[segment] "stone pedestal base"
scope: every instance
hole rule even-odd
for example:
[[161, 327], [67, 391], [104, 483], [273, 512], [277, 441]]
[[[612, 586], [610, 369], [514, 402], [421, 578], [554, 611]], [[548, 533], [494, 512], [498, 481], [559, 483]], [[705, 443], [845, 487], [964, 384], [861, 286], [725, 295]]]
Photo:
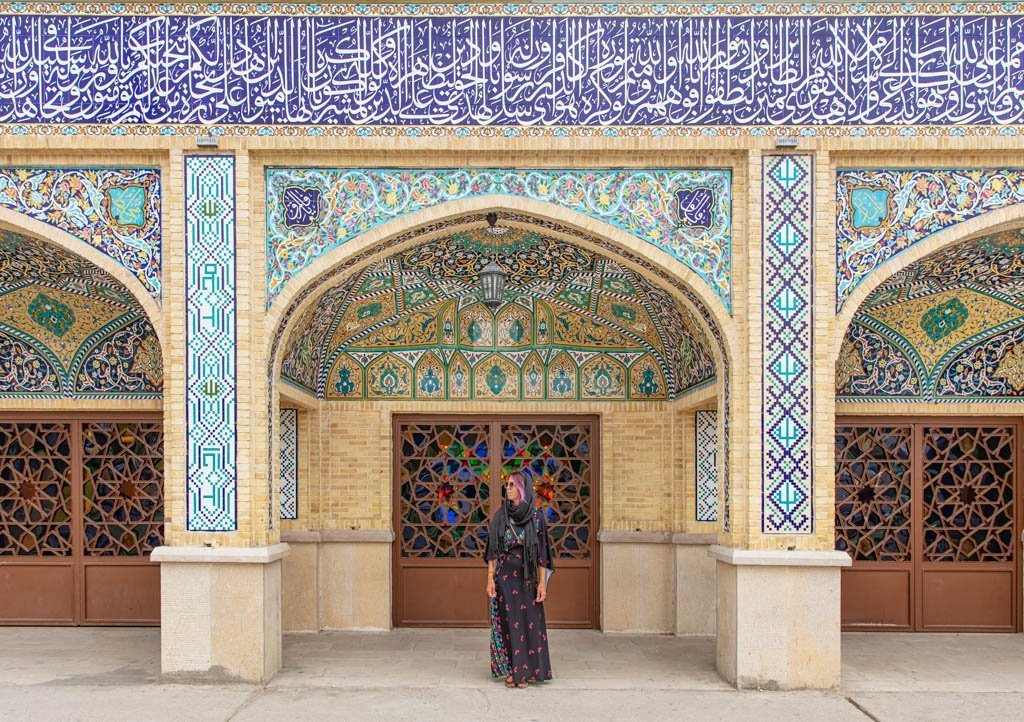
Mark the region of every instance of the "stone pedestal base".
[[717, 561], [717, 670], [731, 683], [740, 688], [779, 689], [830, 689], [839, 685], [840, 677], [840, 568], [851, 564], [849, 556], [842, 552], [751, 551], [712, 546], [707, 553]]
[[273, 546], [249, 548], [161, 547], [154, 550], [151, 559], [161, 563], [161, 667], [164, 678], [208, 681], [232, 680], [263, 683], [273, 677], [281, 667], [281, 559], [289, 552], [287, 543]]

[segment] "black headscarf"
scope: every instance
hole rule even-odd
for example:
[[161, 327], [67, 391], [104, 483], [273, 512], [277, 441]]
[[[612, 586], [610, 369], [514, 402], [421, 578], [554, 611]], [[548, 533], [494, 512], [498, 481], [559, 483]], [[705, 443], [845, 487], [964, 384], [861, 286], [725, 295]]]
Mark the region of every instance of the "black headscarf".
[[489, 560], [496, 558], [501, 550], [502, 539], [507, 528], [512, 527], [514, 532], [523, 532], [525, 579], [530, 585], [536, 585], [540, 542], [533, 519], [535, 496], [532, 481], [527, 476], [524, 485], [524, 497], [518, 504], [514, 504], [506, 497], [498, 511], [494, 515], [490, 525], [485, 558]]

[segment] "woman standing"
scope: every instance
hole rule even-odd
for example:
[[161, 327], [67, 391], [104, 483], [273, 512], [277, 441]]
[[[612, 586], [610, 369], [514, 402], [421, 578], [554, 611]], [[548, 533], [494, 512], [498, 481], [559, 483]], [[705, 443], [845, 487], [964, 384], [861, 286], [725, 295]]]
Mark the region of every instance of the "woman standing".
[[546, 520], [541, 510], [535, 508], [533, 487], [522, 472], [516, 471], [507, 476], [505, 500], [491, 521], [485, 557], [488, 563], [487, 593], [490, 598], [490, 653], [492, 677], [504, 676], [506, 687], [526, 688], [529, 682], [540, 682], [552, 679], [544, 609], [547, 581], [553, 571]]

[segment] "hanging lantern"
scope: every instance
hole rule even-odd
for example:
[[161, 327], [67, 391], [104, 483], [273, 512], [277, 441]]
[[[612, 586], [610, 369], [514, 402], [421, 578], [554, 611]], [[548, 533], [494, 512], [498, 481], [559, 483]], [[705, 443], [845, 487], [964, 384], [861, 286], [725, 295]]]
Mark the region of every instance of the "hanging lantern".
[[493, 311], [502, 305], [504, 292], [508, 278], [507, 272], [494, 261], [490, 261], [479, 273], [479, 286], [483, 303]]

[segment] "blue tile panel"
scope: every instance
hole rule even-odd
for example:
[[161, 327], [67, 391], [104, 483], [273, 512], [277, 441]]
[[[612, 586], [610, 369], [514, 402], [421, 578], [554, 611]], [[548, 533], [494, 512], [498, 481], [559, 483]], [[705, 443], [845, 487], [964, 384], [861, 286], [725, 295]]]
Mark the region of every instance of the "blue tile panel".
[[186, 251], [186, 400], [187, 446], [187, 530], [192, 531], [234, 531], [237, 527], [237, 483], [236, 252], [235, 163], [234, 156], [197, 156], [185, 157]]
[[813, 157], [809, 155], [770, 155], [763, 158], [762, 279], [762, 359], [762, 530], [770, 534], [810, 533], [813, 529], [812, 487], [813, 483], [812, 459], [813, 257]]
[[[955, 10], [949, 16], [894, 15], [753, 17], [765, 8], [754, 4], [732, 16], [656, 17], [672, 5], [639, 6], [638, 17], [517, 17], [488, 6], [453, 5], [452, 13], [472, 13], [467, 17], [395, 17], [360, 9], [370, 16], [330, 17], [329, 6], [288, 6], [293, 16], [259, 16], [275, 6], [232, 6], [233, 16], [148, 15], [165, 6], [97, 5], [90, 15], [31, 15], [20, 5], [7, 6], [20, 13], [0, 16], [0, 57], [5, 58], [5, 83], [0, 99], [0, 123], [103, 124], [158, 124], [478, 126], [883, 125], [1011, 124], [1024, 122], [1024, 69], [991, 59], [1015, 57], [1024, 41], [1024, 18], [1012, 15], [971, 16]], [[821, 12], [821, 6], [807, 5], [807, 13]], [[566, 8], [552, 4], [552, 16]]]
[[701, 522], [713, 522], [718, 520], [718, 416], [717, 410], [697, 410], [695, 419], [696, 425], [696, 507], [695, 520]]
[[298, 500], [298, 409], [282, 408], [280, 414], [280, 518], [293, 520], [298, 518], [297, 508]]

